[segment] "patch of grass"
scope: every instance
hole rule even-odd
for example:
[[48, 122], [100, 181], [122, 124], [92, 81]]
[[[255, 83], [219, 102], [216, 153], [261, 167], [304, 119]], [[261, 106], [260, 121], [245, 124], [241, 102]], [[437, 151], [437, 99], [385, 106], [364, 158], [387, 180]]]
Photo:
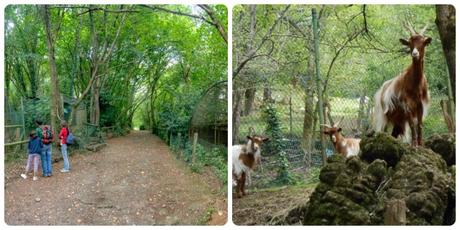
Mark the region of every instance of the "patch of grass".
[[25, 154], [24, 152], [8, 152], [10, 153], [5, 152], [5, 163], [9, 163], [18, 162], [22, 161], [26, 159]]
[[213, 213], [217, 210], [214, 207], [210, 206], [209, 206], [206, 210], [204, 214], [198, 219], [197, 225], [207, 225], [207, 223], [211, 220]]
[[198, 163], [194, 163], [196, 164], [191, 164], [191, 166], [190, 167], [192, 172], [201, 174], [203, 170], [203, 165], [202, 165]]
[[321, 167], [313, 167], [309, 169], [308, 175], [306, 180], [305, 181], [306, 184], [315, 184], [319, 183], [319, 178]]

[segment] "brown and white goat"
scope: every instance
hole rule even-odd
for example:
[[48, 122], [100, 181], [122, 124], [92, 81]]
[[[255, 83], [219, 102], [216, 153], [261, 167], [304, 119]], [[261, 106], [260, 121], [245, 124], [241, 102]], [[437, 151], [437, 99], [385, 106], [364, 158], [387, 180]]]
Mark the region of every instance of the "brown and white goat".
[[427, 114], [430, 99], [427, 80], [424, 74], [424, 65], [425, 47], [430, 44], [432, 38], [423, 36], [426, 26], [420, 33], [416, 33], [413, 29], [409, 28], [411, 32], [410, 40], [400, 39], [401, 44], [409, 47], [412, 59], [411, 65], [403, 72], [398, 76], [385, 82], [375, 95], [374, 124], [375, 131], [379, 132], [384, 131], [388, 123], [393, 124], [392, 136], [396, 138], [401, 136], [408, 142], [410, 141], [413, 146], [422, 145], [422, 133], [423, 119]]
[[341, 155], [345, 157], [350, 157], [358, 154], [360, 150], [360, 143], [361, 139], [355, 138], [346, 138], [342, 135], [341, 130], [342, 132], [342, 128], [338, 127], [338, 123], [331, 126], [324, 124], [321, 125], [324, 126], [323, 133], [330, 136], [331, 141], [334, 145], [335, 150]]
[[246, 194], [244, 188], [245, 187], [246, 179], [250, 177], [251, 170], [254, 170], [257, 165], [261, 163], [261, 145], [269, 138], [253, 135], [255, 136], [247, 136], [247, 143], [244, 145], [234, 145], [232, 148], [232, 171], [233, 177], [236, 182], [236, 192], [238, 199]]

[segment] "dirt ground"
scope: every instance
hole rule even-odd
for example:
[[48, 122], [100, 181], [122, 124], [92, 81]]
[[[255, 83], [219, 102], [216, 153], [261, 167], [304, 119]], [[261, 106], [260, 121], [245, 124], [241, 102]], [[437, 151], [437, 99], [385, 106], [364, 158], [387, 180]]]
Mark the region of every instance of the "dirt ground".
[[270, 225], [275, 224], [276, 220], [285, 216], [293, 208], [301, 204], [305, 204], [308, 200], [316, 185], [301, 185], [303, 186], [298, 186], [274, 188], [256, 191], [249, 191], [248, 195], [247, 195], [242, 198], [237, 198], [233, 192], [233, 202], [232, 206], [233, 210], [232, 219], [234, 224], [239, 225]]
[[[39, 181], [32, 181], [31, 176], [26, 180], [20, 178], [17, 168], [5, 166], [5, 222], [10, 225], [180, 225], [203, 224], [221, 225], [227, 222], [227, 201], [215, 176], [208, 170], [202, 174], [193, 173], [184, 163], [176, 159], [162, 140], [148, 132], [135, 131], [126, 136], [111, 139], [107, 141], [108, 146], [95, 154], [75, 155], [70, 158], [71, 168], [71, 173], [63, 173], [59, 172], [63, 165], [62, 161], [53, 164], [53, 176], [48, 178], [39, 177]], [[60, 154], [55, 147], [52, 154]]]

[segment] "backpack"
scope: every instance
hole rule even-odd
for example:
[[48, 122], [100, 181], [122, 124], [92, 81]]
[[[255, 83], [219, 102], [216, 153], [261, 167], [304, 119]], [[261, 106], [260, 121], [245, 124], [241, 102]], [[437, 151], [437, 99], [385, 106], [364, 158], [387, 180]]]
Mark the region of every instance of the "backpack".
[[68, 135], [66, 141], [67, 144], [69, 145], [74, 144], [75, 140], [74, 135], [70, 132], [71, 131], [67, 128]]
[[42, 143], [45, 144], [49, 144], [53, 142], [54, 140], [54, 134], [52, 130], [48, 126], [44, 126], [42, 134]]

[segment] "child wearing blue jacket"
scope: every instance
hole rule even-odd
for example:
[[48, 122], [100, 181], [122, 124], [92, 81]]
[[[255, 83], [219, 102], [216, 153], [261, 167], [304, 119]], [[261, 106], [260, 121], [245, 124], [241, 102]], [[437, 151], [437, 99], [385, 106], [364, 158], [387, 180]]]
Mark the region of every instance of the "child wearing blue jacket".
[[37, 175], [40, 156], [42, 148], [42, 142], [40, 138], [36, 135], [36, 131], [32, 130], [30, 134], [30, 136], [28, 144], [28, 158], [25, 173], [21, 174], [21, 178], [27, 179], [27, 175], [29, 172], [32, 164], [33, 162], [33, 171], [34, 169], [33, 179], [35, 182], [38, 178]]

